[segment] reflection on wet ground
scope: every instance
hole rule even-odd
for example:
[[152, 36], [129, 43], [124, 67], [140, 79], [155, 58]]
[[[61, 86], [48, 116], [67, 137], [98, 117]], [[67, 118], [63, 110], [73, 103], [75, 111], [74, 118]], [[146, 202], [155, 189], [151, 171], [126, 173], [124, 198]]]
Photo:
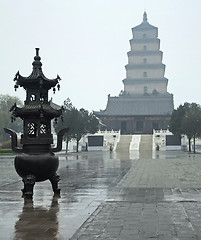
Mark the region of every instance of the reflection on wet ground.
[[[69, 156], [65, 162], [66, 166], [60, 168], [59, 172], [61, 179], [65, 179], [65, 183], [64, 188], [62, 187], [63, 181], [61, 181], [60, 185], [62, 189], [68, 190], [72, 188], [76, 189], [85, 188], [91, 188], [102, 189], [114, 186], [125, 174], [134, 162], [129, 159], [127, 154], [118, 154], [114, 153], [112, 154], [104, 152], [102, 153], [92, 153], [85, 155], [78, 156]], [[76, 160], [70, 160], [74, 157]], [[61, 160], [63, 159], [61, 156]]]
[[[98, 216], [93, 217], [93, 213], [96, 213], [98, 208], [112, 210], [111, 206], [124, 209], [127, 204], [149, 204], [156, 207], [159, 204], [177, 203], [182, 204], [187, 202], [192, 203], [200, 202], [201, 196], [201, 189], [197, 188], [183, 188], [178, 186], [177, 188], [165, 187], [148, 187], [149, 181], [153, 181], [157, 180], [151, 175], [151, 169], [145, 169], [146, 166], [152, 166], [151, 164], [146, 165], [149, 160], [155, 164], [168, 161], [178, 161], [178, 168], [182, 167], [186, 172], [185, 164], [191, 163], [192, 168], [194, 162], [199, 165], [199, 156], [191, 155], [181, 152], [148, 152], [140, 153], [137, 151], [119, 153], [113, 152], [93, 152], [71, 153], [67, 155], [60, 155], [60, 166], [58, 172], [61, 178], [59, 185], [61, 189], [61, 197], [57, 198], [53, 197], [52, 189], [49, 181], [36, 183], [34, 191], [34, 196], [33, 201], [25, 201], [21, 196], [21, 189], [23, 184], [14, 169], [13, 162], [13, 157], [2, 157], [0, 160], [0, 228], [1, 230], [0, 239], [5, 240], [9, 239], [34, 240], [43, 239], [65, 240], [70, 239], [79, 228], [87, 221], [91, 221]], [[130, 177], [132, 179], [132, 172], [138, 165], [141, 172], [136, 180], [142, 185], [143, 181], [146, 183], [143, 187], [132, 187], [132, 183], [127, 184]], [[179, 183], [185, 183], [184, 179], [180, 179]], [[140, 161], [146, 163], [141, 167]], [[184, 176], [181, 170], [179, 177]], [[154, 165], [153, 165], [152, 174], [154, 174]], [[195, 172], [194, 168], [191, 172]], [[140, 177], [144, 176], [144, 180]], [[121, 207], [120, 201], [123, 203]], [[96, 225], [99, 225], [97, 221]]]
[[101, 203], [107, 199], [112, 199], [117, 197], [118, 193], [111, 194], [112, 190], [116, 185], [128, 171], [137, 159], [130, 159], [128, 153], [118, 154], [114, 152], [94, 152], [86, 153], [64, 155], [60, 156], [60, 166], [58, 172], [61, 178], [60, 184], [61, 192], [61, 199], [52, 198], [52, 191], [49, 181], [36, 183], [34, 191], [34, 197], [32, 202], [25, 202], [21, 195], [22, 182], [14, 170], [13, 161], [13, 157], [5, 157], [1, 159], [0, 190], [1, 219], [0, 226], [2, 232], [0, 239], [52, 239], [69, 239], [73, 234], [81, 225], [95, 210]]
[[51, 204], [49, 207], [45, 206], [34, 206], [34, 201], [30, 200], [26, 200], [24, 201], [24, 205], [22, 211], [19, 215], [15, 225], [15, 234], [14, 239], [19, 239], [23, 240], [32, 239], [54, 239], [58, 235], [59, 225], [58, 217], [57, 217], [59, 210], [58, 198], [57, 197], [53, 197]]

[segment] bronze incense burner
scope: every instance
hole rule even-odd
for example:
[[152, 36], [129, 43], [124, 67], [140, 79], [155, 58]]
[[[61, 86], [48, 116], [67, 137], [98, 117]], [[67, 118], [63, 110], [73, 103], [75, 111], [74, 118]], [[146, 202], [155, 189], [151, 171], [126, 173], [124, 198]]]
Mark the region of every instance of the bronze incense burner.
[[59, 159], [54, 153], [62, 150], [62, 138], [64, 134], [68, 132], [68, 128], [63, 129], [58, 133], [57, 140], [57, 146], [52, 149], [53, 140], [53, 136], [51, 132], [51, 120], [56, 119], [62, 116], [62, 108], [48, 100], [48, 92], [52, 87], [55, 94], [56, 89], [60, 89], [59, 81], [61, 80], [58, 74], [56, 79], [50, 79], [46, 78], [42, 71], [42, 66], [41, 59], [39, 55], [39, 48], [36, 48], [36, 56], [34, 57], [33, 70], [30, 76], [26, 77], [21, 76], [18, 71], [14, 78], [15, 84], [15, 90], [19, 87], [23, 87], [26, 92], [26, 99], [24, 102], [24, 107], [18, 108], [15, 103], [11, 109], [12, 115], [11, 120], [13, 121], [19, 116], [23, 121], [23, 132], [20, 140], [22, 145], [22, 149], [17, 146], [17, 135], [15, 131], [5, 128], [6, 132], [11, 135], [12, 146], [12, 150], [17, 153], [14, 164], [16, 171], [21, 178], [24, 184], [24, 188], [22, 190], [23, 197], [28, 198], [32, 198], [33, 194], [33, 188], [36, 182], [50, 180], [54, 194], [60, 194], [60, 190], [58, 187], [59, 177], [56, 173], [59, 165]]

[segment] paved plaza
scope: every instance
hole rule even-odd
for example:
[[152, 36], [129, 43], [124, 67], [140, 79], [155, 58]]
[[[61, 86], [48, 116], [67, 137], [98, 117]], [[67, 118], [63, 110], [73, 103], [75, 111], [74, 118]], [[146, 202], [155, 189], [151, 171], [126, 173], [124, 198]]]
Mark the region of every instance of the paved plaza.
[[93, 240], [97, 239], [104, 240], [136, 240], [140, 239], [179, 240], [201, 239], [201, 154], [190, 154], [186, 152], [174, 151], [145, 152], [141, 153], [134, 152], [90, 152], [72, 153], [68, 155], [60, 154], [60, 166], [58, 172], [61, 178], [59, 185], [61, 189], [61, 198], [53, 197], [52, 189], [48, 181], [36, 183], [33, 200], [24, 200], [21, 196], [22, 181], [16, 173], [13, 164], [13, 156], [1, 156], [0, 161], [0, 233], [0, 240], [11, 240], [41, 240]]

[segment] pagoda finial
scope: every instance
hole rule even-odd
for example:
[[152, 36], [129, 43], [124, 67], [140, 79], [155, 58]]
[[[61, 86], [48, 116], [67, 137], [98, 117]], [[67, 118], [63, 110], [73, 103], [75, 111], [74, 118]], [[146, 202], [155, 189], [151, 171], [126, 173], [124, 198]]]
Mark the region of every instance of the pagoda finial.
[[39, 56], [39, 51], [40, 49], [39, 48], [35, 48], [36, 50], [36, 56]]
[[147, 22], [147, 14], [145, 10], [143, 16], [143, 21], [146, 22]]
[[39, 48], [35, 48], [36, 52], [36, 56], [34, 58], [34, 62], [32, 64], [34, 69], [37, 68], [41, 69], [42, 63], [40, 61], [41, 59], [39, 55]]

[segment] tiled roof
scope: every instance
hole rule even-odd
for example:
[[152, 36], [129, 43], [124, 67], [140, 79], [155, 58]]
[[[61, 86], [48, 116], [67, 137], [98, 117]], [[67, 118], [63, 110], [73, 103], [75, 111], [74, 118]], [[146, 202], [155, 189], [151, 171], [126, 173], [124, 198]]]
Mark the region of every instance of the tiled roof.
[[133, 30], [137, 30], [152, 29], [156, 29], [158, 28], [154, 26], [145, 21], [144, 21], [139, 25], [137, 26], [132, 28]]
[[172, 95], [167, 93], [168, 94], [153, 96], [153, 95], [129, 97], [108, 97], [108, 101], [106, 109], [102, 111], [98, 112], [93, 112], [98, 116], [123, 116], [129, 116], [133, 115], [138, 116], [144, 116], [165, 115], [171, 115], [172, 112], [174, 108], [173, 103], [173, 97]]

